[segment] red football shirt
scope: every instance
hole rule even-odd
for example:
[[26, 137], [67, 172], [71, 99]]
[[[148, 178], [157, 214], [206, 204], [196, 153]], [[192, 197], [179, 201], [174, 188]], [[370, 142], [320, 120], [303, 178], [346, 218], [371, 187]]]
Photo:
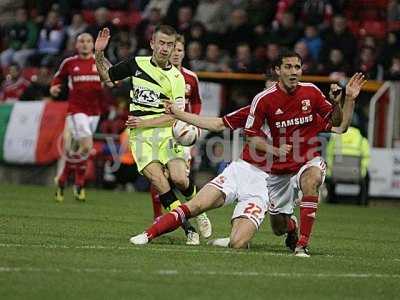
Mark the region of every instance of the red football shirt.
[[239, 109], [235, 111], [224, 116], [223, 117], [222, 119], [226, 127], [231, 128], [229, 129], [233, 130], [241, 128], [244, 128], [246, 123], [247, 118], [250, 112], [250, 105], [247, 106]]
[[50, 85], [61, 84], [65, 78], [68, 78], [69, 97], [68, 98], [69, 103], [68, 112], [71, 113], [84, 113], [90, 116], [95, 115], [99, 115], [101, 111], [101, 107], [100, 103], [105, 98], [104, 93], [100, 78], [97, 71], [95, 60], [93, 56], [87, 59], [84, 59], [76, 55], [65, 59], [61, 64]]
[[272, 137], [273, 144], [276, 148], [283, 144], [291, 144], [293, 148], [292, 152], [285, 158], [274, 157], [271, 173], [279, 174], [292, 173], [297, 172], [304, 163], [316, 156], [320, 156], [320, 144], [318, 140], [317, 134], [325, 129], [329, 128], [331, 114], [333, 110], [333, 106], [316, 86], [310, 83], [299, 83], [296, 89], [290, 94], [280, 89], [278, 84], [256, 95], [251, 105], [250, 114], [247, 120], [246, 125], [245, 133], [250, 136], [261, 136], [260, 129], [263, 126], [268, 126]]
[[185, 83], [185, 111], [192, 113], [199, 114], [200, 114], [201, 108], [201, 100], [199, 90], [199, 81], [197, 75], [193, 72], [183, 67], [182, 66], [181, 71], [181, 72], [184, 77]]
[[[240, 128], [244, 128], [246, 123], [247, 118], [250, 112], [251, 106], [249, 105], [226, 115], [222, 119], [226, 127], [232, 130], [238, 129]], [[266, 156], [264, 152], [258, 151], [251, 151], [249, 145], [246, 143], [242, 151], [241, 158], [249, 163], [258, 167], [266, 171]], [[264, 127], [260, 129], [260, 135], [266, 138], [270, 137], [269, 129]]]

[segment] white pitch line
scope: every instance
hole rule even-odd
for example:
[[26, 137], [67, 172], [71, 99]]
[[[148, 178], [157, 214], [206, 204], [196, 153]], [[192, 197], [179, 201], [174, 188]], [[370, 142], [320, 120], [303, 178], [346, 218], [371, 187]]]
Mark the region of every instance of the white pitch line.
[[157, 275], [168, 276], [175, 276], [182, 275], [186, 276], [190, 275], [207, 276], [225, 276], [248, 277], [284, 277], [307, 278], [371, 278], [394, 279], [400, 279], [400, 274], [390, 274], [368, 273], [289, 273], [267, 272], [261, 272], [253, 271], [255, 272], [239, 271], [195, 271], [163, 270], [150, 271], [148, 272], [139, 270], [127, 269], [118, 269], [114, 268], [110, 269], [92, 268], [45, 268], [23, 267], [14, 267], [0, 266], [0, 273], [38, 272], [43, 273], [47, 272], [50, 273], [73, 272], [78, 273], [128, 273]]
[[52, 244], [48, 245], [44, 244], [28, 244], [6, 243], [0, 243], [0, 247], [7, 248], [17, 247], [18, 248], [36, 248], [59, 249], [83, 249], [106, 250], [119, 250], [140, 251], [142, 250], [158, 252], [171, 252], [194, 253], [203, 253], [218, 254], [247, 255], [253, 255], [276, 256], [289, 256], [290, 253], [257, 252], [245, 251], [225, 250], [199, 249], [195, 249], [189, 246], [183, 246], [180, 248], [176, 248], [181, 246], [177, 245], [170, 245], [175, 247], [167, 248], [160, 248], [144, 246], [128, 246], [124, 247], [118, 246], [113, 247], [111, 246], [94, 245], [72, 246]]
[[[219, 255], [223, 254], [238, 255], [247, 255], [284, 257], [295, 257], [290, 253], [266, 252], [242, 250], [222, 249], [224, 248], [214, 249], [212, 247], [205, 249], [204, 248], [198, 249], [192, 246], [176, 245], [168, 245], [172, 247], [164, 248], [152, 247], [155, 246], [163, 246], [160, 244], [138, 246], [114, 246], [92, 245], [73, 246], [54, 244], [30, 244], [8, 243], [0, 243], [0, 247], [7, 248], [33, 248], [56, 249], [77, 249], [110, 250], [143, 251], [141, 250], [156, 252], [169, 252], [174, 253], [178, 252], [183, 253], [194, 253], [215, 254]], [[317, 257], [343, 259], [358, 259], [365, 260], [361, 257], [350, 257], [327, 254], [319, 254], [314, 257]], [[385, 258], [381, 258], [382, 261], [390, 261], [399, 262], [400, 258], [394, 258], [389, 260]]]

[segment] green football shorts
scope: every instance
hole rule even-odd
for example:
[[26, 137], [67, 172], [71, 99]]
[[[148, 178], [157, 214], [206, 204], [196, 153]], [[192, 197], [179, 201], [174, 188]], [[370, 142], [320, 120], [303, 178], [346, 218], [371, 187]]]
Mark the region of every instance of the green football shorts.
[[178, 144], [173, 137], [171, 127], [164, 127], [162, 128], [140, 128], [130, 129], [130, 144], [131, 150], [139, 171], [140, 172], [149, 164], [154, 161], [157, 161], [164, 165], [171, 160], [176, 159], [185, 159], [185, 154], [184, 147]]

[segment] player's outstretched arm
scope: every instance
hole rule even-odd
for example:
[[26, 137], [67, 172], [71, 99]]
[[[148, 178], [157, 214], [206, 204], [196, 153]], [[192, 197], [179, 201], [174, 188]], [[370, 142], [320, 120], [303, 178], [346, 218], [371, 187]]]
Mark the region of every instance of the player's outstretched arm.
[[169, 127], [173, 125], [174, 119], [172, 116], [168, 115], [164, 115], [162, 116], [149, 119], [145, 119], [138, 117], [133, 116], [129, 116], [128, 119], [125, 124], [128, 128], [146, 128], [165, 127]]
[[165, 111], [176, 119], [180, 120], [198, 127], [204, 129], [212, 131], [217, 132], [223, 131], [226, 127], [222, 119], [218, 117], [205, 117], [183, 111], [175, 104], [170, 101], [165, 101]]
[[335, 133], [341, 134], [346, 132], [351, 123], [354, 111], [355, 106], [355, 102], [362, 88], [366, 82], [364, 75], [361, 73], [355, 73], [351, 78], [346, 86], [345, 102], [343, 108], [343, 119], [339, 127], [332, 127], [331, 131]]
[[104, 50], [106, 49], [108, 42], [110, 38], [110, 32], [108, 28], [103, 28], [103, 29], [99, 31], [97, 38], [95, 42], [95, 56], [96, 66], [100, 77], [103, 82], [109, 87], [113, 87], [114, 85], [109, 76], [108, 71], [112, 65], [107, 59], [104, 54]]

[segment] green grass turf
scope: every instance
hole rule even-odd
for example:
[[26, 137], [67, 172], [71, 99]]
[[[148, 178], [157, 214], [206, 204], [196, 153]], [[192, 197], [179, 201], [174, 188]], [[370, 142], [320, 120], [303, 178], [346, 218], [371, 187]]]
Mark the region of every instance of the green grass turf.
[[[283, 247], [283, 238], [272, 236], [267, 220], [254, 240], [251, 251], [244, 251], [216, 248], [204, 245], [198, 247], [184, 246], [185, 238], [180, 230], [158, 239], [149, 245], [140, 247], [128, 244], [130, 235], [141, 232], [151, 221], [152, 215], [151, 204], [147, 194], [89, 190], [87, 203], [78, 203], [72, 199], [71, 191], [67, 189], [65, 203], [59, 204], [52, 201], [53, 189], [43, 187], [0, 185], [0, 299], [245, 299], [400, 299], [400, 207], [380, 207], [368, 208], [346, 205], [322, 205], [319, 212], [311, 247], [312, 258], [307, 259], [294, 257]], [[229, 222], [233, 207], [226, 207], [208, 213], [214, 225], [214, 236], [226, 236], [230, 230]]]

